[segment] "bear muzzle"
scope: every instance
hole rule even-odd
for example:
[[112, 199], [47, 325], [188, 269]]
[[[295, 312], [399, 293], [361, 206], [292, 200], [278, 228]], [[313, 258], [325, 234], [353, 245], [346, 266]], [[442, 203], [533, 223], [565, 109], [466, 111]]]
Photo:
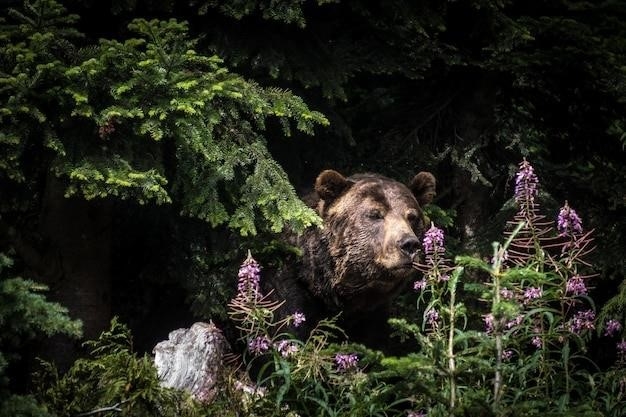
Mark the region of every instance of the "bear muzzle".
[[420, 242], [414, 233], [403, 233], [398, 237], [388, 239], [379, 256], [375, 257], [375, 262], [385, 271], [384, 275], [391, 279], [400, 279], [407, 278], [415, 272], [413, 264], [420, 254]]
[[398, 246], [402, 254], [409, 258], [411, 262], [417, 255], [419, 251], [420, 247], [420, 243], [416, 236], [412, 235], [407, 235], [398, 241]]

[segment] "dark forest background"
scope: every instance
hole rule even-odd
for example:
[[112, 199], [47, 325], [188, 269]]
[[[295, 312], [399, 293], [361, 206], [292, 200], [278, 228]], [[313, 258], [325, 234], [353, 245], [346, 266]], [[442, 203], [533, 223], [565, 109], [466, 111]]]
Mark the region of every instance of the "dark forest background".
[[[115, 314], [131, 327], [138, 351], [148, 351], [172, 329], [189, 326], [194, 320], [225, 321], [225, 305], [235, 291], [237, 266], [250, 248], [262, 263], [279, 262], [284, 250], [275, 234], [287, 226], [300, 230], [319, 221], [296, 197], [309, 191], [317, 174], [328, 167], [349, 174], [370, 170], [405, 182], [419, 170], [431, 170], [438, 178], [438, 195], [428, 213], [448, 234], [452, 254], [488, 252], [511, 209], [513, 178], [519, 162], [526, 157], [539, 176], [543, 209], [553, 215], [565, 200], [580, 213], [586, 230], [594, 229], [597, 247], [592, 260], [598, 272], [593, 293], [599, 309], [618, 292], [625, 273], [626, 222], [626, 1], [513, 0], [347, 1], [66, 0], [61, 3], [3, 1], [0, 57], [0, 251], [9, 267], [0, 270], [4, 279], [18, 276], [48, 286], [47, 298], [67, 307], [72, 318], [82, 319], [85, 339], [99, 335]], [[46, 353], [60, 358], [80, 344], [61, 338], [44, 342]], [[38, 338], [27, 348], [41, 353]]]

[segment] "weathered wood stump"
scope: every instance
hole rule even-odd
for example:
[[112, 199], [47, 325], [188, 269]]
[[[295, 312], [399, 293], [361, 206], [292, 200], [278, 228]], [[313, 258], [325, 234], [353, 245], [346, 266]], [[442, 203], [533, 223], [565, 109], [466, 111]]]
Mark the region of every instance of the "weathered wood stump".
[[229, 346], [221, 331], [211, 322], [207, 323], [197, 322], [188, 329], [178, 329], [169, 333], [168, 340], [159, 342], [153, 349], [155, 365], [162, 385], [188, 391], [197, 399], [204, 402], [211, 402], [219, 389], [219, 377], [224, 369], [223, 359], [225, 353], [229, 350]]

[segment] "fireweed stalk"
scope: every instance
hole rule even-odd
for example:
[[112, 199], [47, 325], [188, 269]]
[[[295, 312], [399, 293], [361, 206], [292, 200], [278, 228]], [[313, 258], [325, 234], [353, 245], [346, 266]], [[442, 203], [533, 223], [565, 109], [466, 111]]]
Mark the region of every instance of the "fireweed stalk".
[[[581, 220], [576, 211], [566, 203], [559, 211], [556, 221], [556, 235], [553, 221], [548, 221], [538, 211], [537, 197], [539, 188], [539, 180], [531, 164], [524, 159], [516, 176], [515, 195], [518, 211], [514, 219], [518, 224], [505, 245], [511, 247], [509, 259], [496, 255], [502, 262], [493, 264], [494, 291], [492, 308], [500, 303], [499, 275], [519, 275], [518, 279], [511, 281], [517, 285], [525, 319], [512, 328], [519, 328], [524, 322], [530, 332], [530, 345], [537, 349], [539, 364], [537, 379], [564, 381], [563, 400], [567, 403], [572, 389], [570, 339], [578, 339], [576, 346], [582, 346], [582, 337], [595, 327], [595, 312], [583, 306], [588, 297], [587, 279], [594, 275], [582, 275], [582, 269], [592, 266], [583, 259], [591, 250], [591, 232], [584, 233]], [[497, 363], [494, 387], [494, 409], [501, 399], [499, 373], [503, 351], [499, 332], [495, 330]], [[554, 378], [555, 363], [560, 363], [565, 378]], [[550, 384], [544, 384], [547, 398], [552, 395]], [[502, 322], [495, 320], [496, 327]], [[560, 309], [555, 309], [555, 305], [560, 305]]]
[[260, 285], [261, 273], [261, 267], [249, 252], [246, 259], [242, 264], [238, 273], [237, 294], [229, 304], [229, 314], [231, 318], [237, 325], [248, 348], [248, 352], [254, 356], [260, 356], [274, 349], [280, 354], [285, 357], [293, 355], [298, 349], [298, 345], [294, 342], [289, 342], [280, 339], [285, 338], [284, 329], [289, 326], [298, 327], [307, 320], [304, 314], [297, 311], [281, 320], [275, 320], [275, 314], [284, 302], [275, 301], [271, 299], [271, 293], [266, 295], [262, 293]]
[[538, 194], [538, 186], [539, 182], [537, 177], [531, 164], [524, 158], [519, 167], [515, 180], [515, 200], [518, 205], [520, 213], [525, 216], [532, 215], [535, 207], [535, 199]]
[[[579, 337], [595, 329], [595, 312], [584, 305], [588, 296], [588, 287], [587, 282], [598, 274], [589, 274], [585, 275], [581, 272], [581, 268], [590, 269], [591, 265], [584, 260], [585, 256], [594, 250], [593, 244], [592, 231], [585, 233], [583, 229], [582, 220], [566, 200], [564, 205], [559, 211], [556, 222], [556, 227], [560, 238], [565, 239], [561, 243], [560, 254], [556, 255], [556, 262], [551, 258], [553, 268], [557, 275], [561, 277], [563, 288], [563, 295], [560, 299], [561, 317], [571, 316], [568, 322], [563, 324], [562, 329], [564, 344], [569, 349], [570, 339]], [[563, 363], [565, 374], [565, 388], [568, 398], [571, 390], [570, 365], [566, 359]]]
[[[263, 295], [261, 283], [261, 267], [248, 252], [248, 256], [241, 266], [238, 273], [237, 293], [229, 304], [229, 315], [240, 331], [240, 340], [247, 346], [242, 358], [247, 371], [254, 370], [257, 380], [254, 390], [265, 394], [252, 397], [253, 401], [247, 405], [246, 415], [269, 415], [262, 411], [268, 407], [274, 412], [288, 408], [294, 411], [294, 415], [300, 415], [299, 407], [306, 411], [316, 408], [322, 403], [326, 403], [331, 415], [347, 415], [342, 412], [360, 401], [355, 395], [363, 395], [360, 391], [364, 375], [359, 364], [359, 352], [336, 352], [337, 348], [349, 350], [345, 345], [330, 346], [329, 341], [342, 333], [335, 323], [336, 317], [319, 321], [308, 334], [306, 340], [297, 339], [289, 330], [300, 327], [307, 319], [302, 312], [296, 311], [278, 320], [277, 315], [284, 302], [274, 301], [272, 292]], [[382, 414], [387, 408], [386, 404], [378, 403]], [[371, 384], [374, 390], [380, 389], [379, 385]]]
[[[413, 408], [427, 410], [428, 415], [438, 416], [458, 413], [478, 398], [481, 405], [489, 404], [493, 416], [523, 415], [527, 412], [555, 412], [559, 415], [578, 415], [576, 407], [588, 407], [587, 398], [597, 402], [591, 407], [599, 406], [596, 376], [588, 372], [590, 361], [586, 354], [586, 342], [597, 323], [590, 294], [591, 265], [584, 258], [592, 249], [591, 233], [584, 230], [581, 218], [567, 202], [552, 219], [541, 214], [539, 208], [539, 179], [530, 163], [524, 159], [515, 178], [515, 199], [518, 209], [506, 228], [504, 244], [494, 243], [490, 261], [476, 256], [456, 256], [454, 268], [446, 258], [443, 231], [433, 225], [426, 232], [423, 243], [424, 258], [414, 266], [424, 274], [413, 286], [419, 294], [417, 306], [423, 308], [421, 332], [418, 327], [399, 321], [397, 327], [415, 335], [421, 346], [420, 357], [432, 378], [428, 387], [441, 396], [413, 397]], [[481, 300], [489, 303], [490, 308], [483, 316], [485, 332], [466, 330], [459, 319], [466, 314], [462, 303], [456, 303], [456, 285], [465, 268], [478, 271], [464, 285], [464, 290], [478, 293]], [[616, 342], [617, 366], [626, 362], [626, 344], [622, 326], [613, 313], [603, 319], [602, 331]], [[604, 386], [605, 392], [615, 393], [615, 388]], [[625, 397], [621, 390], [617, 398]]]
[[[431, 337], [445, 341], [447, 361], [447, 381], [449, 393], [448, 400], [448, 409], [450, 416], [454, 415], [457, 401], [456, 366], [454, 347], [454, 339], [456, 332], [455, 324], [458, 305], [456, 303], [456, 289], [458, 280], [463, 268], [452, 268], [449, 264], [449, 260], [445, 258], [444, 232], [433, 224], [425, 234], [423, 240], [424, 263], [418, 263], [414, 266], [425, 274], [423, 279], [414, 283], [414, 289], [421, 292], [419, 300], [423, 300], [426, 295], [430, 293], [431, 299], [426, 308], [424, 314], [423, 326], [428, 326], [427, 332]], [[448, 306], [444, 309], [444, 302], [446, 294], [448, 298]], [[447, 312], [447, 335], [444, 317]]]
[[591, 265], [584, 260], [585, 256], [594, 250], [592, 234], [594, 230], [584, 233], [582, 220], [566, 200], [564, 205], [559, 211], [557, 218], [557, 226], [558, 236], [562, 239], [560, 252], [556, 257], [557, 261], [553, 262], [555, 271], [564, 279], [564, 296], [562, 299], [562, 313], [566, 314], [573, 308], [580, 303], [580, 298], [588, 295], [588, 281], [598, 274], [589, 274], [585, 275], [578, 270], [582, 267], [588, 269]]
[[[520, 230], [525, 226], [523, 222], [518, 225], [503, 246], [494, 241], [493, 248], [493, 253], [490, 271], [493, 286], [492, 291], [493, 296], [492, 300], [491, 313], [487, 316], [491, 318], [487, 323], [487, 329], [488, 333], [492, 333], [495, 340], [495, 348], [496, 352], [493, 388], [493, 411], [499, 410], [503, 384], [502, 375], [502, 362], [504, 358], [503, 337], [503, 321], [500, 317], [500, 306], [503, 298], [508, 299], [510, 290], [502, 287], [501, 281], [503, 277], [503, 266], [508, 257], [507, 250], [513, 240]], [[508, 350], [506, 357], [511, 356]]]
[[[524, 159], [516, 177], [516, 189], [515, 199], [519, 209], [514, 219], [525, 223], [519, 234], [512, 241], [512, 262], [519, 267], [533, 270], [541, 274], [536, 287], [528, 286], [524, 289], [524, 303], [534, 302], [535, 308], [532, 313], [527, 316], [532, 319], [533, 332], [531, 344], [540, 351], [540, 375], [548, 379], [554, 371], [548, 348], [560, 346], [561, 353], [556, 355], [560, 361], [565, 378], [561, 378], [564, 382], [565, 400], [569, 402], [569, 394], [572, 390], [570, 362], [570, 339], [578, 339], [573, 346], [584, 346], [581, 339], [595, 328], [595, 313], [584, 305], [592, 302], [588, 295], [588, 280], [598, 274], [583, 274], [592, 267], [584, 258], [593, 250], [591, 236], [593, 231], [584, 232], [581, 219], [573, 208], [566, 201], [556, 217], [556, 224], [539, 214], [536, 199], [539, 187], [539, 181], [530, 163]], [[552, 307], [559, 305], [558, 311]], [[550, 386], [545, 384], [546, 390]]]
[[[536, 407], [538, 397], [545, 399], [546, 410], [553, 406], [563, 410], [570, 406], [572, 392], [580, 393], [590, 389], [589, 382], [591, 377], [580, 364], [589, 362], [585, 355], [585, 340], [595, 328], [595, 312], [590, 308], [593, 304], [589, 296], [590, 266], [583, 257], [592, 250], [590, 232], [584, 232], [580, 218], [567, 203], [551, 221], [539, 213], [538, 204], [539, 180], [529, 162], [524, 160], [516, 177], [515, 198], [519, 208], [509, 225], [504, 244], [494, 243], [490, 263], [478, 257], [458, 256], [455, 260], [456, 265], [478, 270], [488, 274], [486, 282], [466, 285], [464, 289], [478, 292], [482, 300], [490, 303], [490, 310], [483, 316], [485, 331], [469, 349], [478, 349], [482, 352], [493, 352], [492, 367], [473, 370], [490, 383], [491, 396], [488, 400], [494, 415], [516, 415], [518, 405], [526, 403]], [[415, 283], [414, 288], [441, 300], [449, 294], [432, 284], [438, 282], [440, 263], [427, 257], [424, 266], [431, 265], [432, 273], [424, 267], [425, 279]], [[604, 332], [619, 341], [620, 323], [612, 317], [607, 317]], [[468, 378], [468, 382], [461, 379], [455, 384], [462, 388], [472, 383], [482, 385], [472, 375], [459, 372], [457, 378]], [[466, 352], [457, 348], [456, 357], [460, 370], [466, 367]], [[623, 358], [626, 351], [626, 344], [620, 342], [618, 357]], [[492, 372], [493, 378], [483, 377]], [[464, 398], [459, 397], [459, 406]], [[452, 314], [459, 309], [451, 309]]]

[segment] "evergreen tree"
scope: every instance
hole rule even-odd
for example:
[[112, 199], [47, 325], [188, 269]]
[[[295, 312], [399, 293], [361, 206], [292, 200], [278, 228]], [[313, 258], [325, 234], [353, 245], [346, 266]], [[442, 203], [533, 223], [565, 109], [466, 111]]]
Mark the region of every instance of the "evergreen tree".
[[298, 230], [318, 222], [316, 215], [299, 201], [282, 170], [268, 154], [262, 132], [268, 117], [277, 117], [286, 136], [290, 135], [293, 121], [298, 130], [312, 134], [314, 125], [328, 123], [321, 114], [308, 109], [301, 99], [284, 90], [262, 87], [228, 71], [217, 56], [205, 56], [194, 51], [195, 41], [188, 38], [186, 24], [174, 21], [136, 20], [128, 28], [140, 36], [123, 41], [102, 40], [99, 45], [80, 45], [71, 41], [80, 35], [72, 26], [78, 16], [70, 15], [55, 1], [26, 2], [24, 13], [11, 10], [19, 24], [5, 34], [6, 45], [3, 49], [3, 95], [7, 104], [2, 109], [4, 156], [2, 162], [4, 178], [24, 183], [37, 176], [24, 171], [30, 169], [27, 150], [33, 148], [48, 159], [41, 172], [51, 171], [67, 183], [66, 198], [78, 194], [87, 199], [113, 197], [160, 204], [176, 202], [182, 214], [203, 218], [214, 226], [225, 223], [244, 235], [256, 233], [255, 217], [260, 215], [273, 231], [279, 231], [288, 223]]
[[42, 293], [47, 287], [29, 280], [14, 276], [11, 271], [13, 260], [4, 253], [0, 253], [0, 416], [45, 416], [50, 415], [39, 406], [33, 397], [27, 395], [15, 394], [17, 382], [11, 376], [19, 373], [15, 370], [17, 365], [23, 358], [23, 351], [28, 344], [36, 339], [61, 333], [76, 337], [81, 334], [81, 323], [69, 319], [66, 309], [58, 304], [49, 302]]
[[319, 223], [319, 217], [298, 198], [284, 171], [269, 153], [266, 142], [298, 132], [313, 134], [316, 126], [329, 124], [321, 113], [310, 110], [299, 97], [284, 89], [262, 86], [228, 70], [219, 56], [198, 52], [186, 23], [175, 20], [134, 20], [128, 24], [129, 37], [97, 40], [78, 31], [79, 17], [70, 13], [56, 0], [35, 0], [7, 10], [0, 35], [0, 226], [8, 238], [2, 240], [3, 250], [14, 249], [29, 274], [53, 287], [52, 297], [68, 307], [72, 316], [83, 319], [86, 337], [95, 338], [110, 321], [111, 285], [117, 218], [126, 216], [118, 202], [130, 203], [131, 211], [149, 213], [157, 206], [172, 206], [167, 215], [181, 219], [189, 217], [204, 221], [196, 235], [219, 225], [245, 236], [264, 231], [278, 232], [287, 226], [297, 231]]

